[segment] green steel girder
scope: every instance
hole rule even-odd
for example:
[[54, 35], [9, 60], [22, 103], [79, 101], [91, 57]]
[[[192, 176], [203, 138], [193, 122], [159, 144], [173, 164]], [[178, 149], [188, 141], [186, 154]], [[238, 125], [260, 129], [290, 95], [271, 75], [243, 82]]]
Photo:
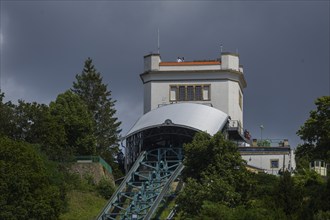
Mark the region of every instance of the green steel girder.
[[123, 181], [100, 214], [97, 220], [107, 220], [130, 219], [135, 220], [150, 219], [163, 197], [169, 189], [170, 183], [174, 181], [183, 169], [182, 160], [182, 148], [160, 148], [147, 152], [143, 152], [132, 167]]

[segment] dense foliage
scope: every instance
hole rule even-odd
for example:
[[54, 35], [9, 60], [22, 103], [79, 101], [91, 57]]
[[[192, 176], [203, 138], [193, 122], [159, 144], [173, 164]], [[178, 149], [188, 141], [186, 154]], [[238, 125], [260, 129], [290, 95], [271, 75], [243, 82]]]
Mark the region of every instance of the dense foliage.
[[25, 142], [9, 140], [9, 138], [1, 137], [0, 140], [0, 219], [57, 219], [65, 206], [65, 190], [63, 177], [58, 171], [54, 164], [51, 163], [37, 151], [35, 147]]
[[76, 75], [76, 80], [73, 84], [73, 88], [71, 90], [76, 94], [84, 101], [92, 115], [95, 125], [93, 132], [96, 143], [96, 154], [102, 156], [113, 168], [114, 173], [118, 177], [122, 175], [120, 168], [114, 159], [120, 151], [119, 147], [120, 135], [119, 137], [121, 121], [120, 123], [115, 115], [116, 113], [115, 105], [116, 101], [111, 98], [111, 91], [107, 90], [107, 85], [103, 83], [103, 79], [101, 75], [94, 66], [91, 58], [89, 58], [84, 62], [84, 67], [81, 73]]
[[319, 98], [315, 100], [316, 110], [310, 111], [310, 116], [304, 124], [297, 133], [300, 137], [305, 143], [297, 148], [296, 152], [296, 156], [299, 168], [307, 168], [309, 162], [313, 160], [320, 159], [330, 163], [330, 96], [324, 96]]
[[190, 144], [184, 145], [185, 157], [184, 163], [186, 167], [184, 173], [184, 177], [186, 181], [186, 185], [184, 189], [180, 194], [177, 200], [184, 217], [190, 217], [197, 216], [201, 211], [204, 201], [222, 204], [229, 207], [234, 207], [246, 203], [252, 182], [251, 181], [251, 174], [245, 169], [243, 161], [237, 150], [237, 146], [233, 143], [225, 139], [220, 132], [212, 137], [205, 133], [198, 133]]
[[195, 137], [192, 143], [184, 145], [185, 155], [185, 168], [184, 173], [185, 187], [176, 200], [179, 210], [178, 219], [271, 219], [328, 219], [330, 215], [330, 181], [327, 181], [316, 173], [307, 169], [301, 170], [293, 176], [288, 172], [284, 172], [280, 177], [261, 173], [259, 174], [248, 173], [246, 169], [235, 144], [223, 138], [222, 134], [217, 134], [212, 137], [205, 133], [199, 133]]
[[[56, 99], [48, 105], [35, 103], [28, 103], [20, 99], [16, 105], [10, 101], [4, 102], [5, 94], [0, 92], [0, 219], [57, 219], [60, 213], [65, 210], [66, 194], [67, 190], [79, 189], [80, 179], [72, 180], [72, 175], [68, 174], [66, 166], [67, 162], [71, 162], [76, 155], [100, 155], [110, 163], [116, 175], [122, 175], [114, 159], [118, 152], [119, 130], [120, 123], [115, 116], [115, 102], [111, 98], [111, 92], [107, 90], [107, 86], [102, 83], [102, 78], [92, 64], [92, 60], [88, 59], [85, 63], [85, 67], [81, 75], [76, 76], [77, 82], [73, 84], [75, 88], [58, 95]], [[108, 199], [114, 189], [110, 180], [103, 180], [98, 184], [89, 184], [90, 190]]]
[[50, 111], [54, 118], [57, 123], [63, 125], [64, 130], [66, 138], [66, 152], [70, 153], [74, 155], [95, 155], [95, 138], [93, 134], [94, 122], [92, 116], [84, 102], [75, 94], [70, 91], [65, 92], [65, 93], [58, 95], [56, 101], [50, 103]]
[[76, 82], [73, 83], [73, 87], [72, 91], [76, 94], [85, 102], [93, 117], [96, 125], [94, 132], [96, 139], [96, 150], [98, 154], [103, 155], [107, 153], [112, 151], [116, 153], [118, 152], [119, 133], [120, 133], [119, 127], [121, 123], [117, 119], [115, 116], [116, 111], [114, 107], [116, 101], [111, 98], [111, 91], [107, 90], [107, 85], [102, 82], [101, 74], [97, 71], [92, 62], [92, 59], [88, 58], [85, 62], [84, 67], [82, 73], [76, 75]]

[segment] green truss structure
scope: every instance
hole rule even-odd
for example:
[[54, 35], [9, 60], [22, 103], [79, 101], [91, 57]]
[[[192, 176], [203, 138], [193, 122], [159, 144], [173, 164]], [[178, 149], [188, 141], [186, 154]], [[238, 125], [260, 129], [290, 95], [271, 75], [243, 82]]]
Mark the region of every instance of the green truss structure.
[[177, 179], [177, 178], [183, 170], [182, 157], [183, 159], [182, 148], [158, 148], [147, 152], [145, 151], [141, 152], [139, 156], [122, 182], [110, 199], [98, 217], [97, 220], [116, 220], [120, 219], [135, 220], [144, 220], [151, 219], [161, 201], [162, 201], [165, 195], [169, 192], [171, 183]]

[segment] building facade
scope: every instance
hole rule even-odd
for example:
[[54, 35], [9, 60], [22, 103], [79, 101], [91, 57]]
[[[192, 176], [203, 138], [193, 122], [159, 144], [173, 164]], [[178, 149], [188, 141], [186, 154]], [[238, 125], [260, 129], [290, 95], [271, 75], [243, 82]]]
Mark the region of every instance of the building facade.
[[161, 106], [176, 103], [194, 103], [207, 105], [222, 111], [229, 115], [231, 119], [236, 121], [243, 127], [243, 89], [247, 86], [243, 71], [243, 67], [239, 65], [239, 55], [231, 53], [222, 53], [219, 59], [215, 60], [194, 61], [182, 62], [182, 60], [173, 62], [162, 62], [159, 54], [150, 54], [144, 57], [144, 71], [140, 76], [142, 80], [144, 88], [144, 114]]
[[186, 61], [182, 59], [172, 62], [162, 61], [159, 54], [151, 54], [144, 56], [144, 71], [140, 75], [144, 89], [144, 114], [126, 135], [126, 167], [129, 168], [141, 152], [159, 148], [175, 148], [182, 149], [183, 144], [190, 142], [196, 132], [205, 131], [212, 135], [219, 131], [223, 132], [227, 138], [237, 143], [240, 152], [250, 170], [277, 175], [281, 171], [295, 169], [294, 155], [286, 139], [276, 145], [257, 145], [257, 140], [251, 141], [249, 132], [243, 129], [243, 118], [244, 90], [247, 86], [242, 67], [239, 63], [239, 55], [232, 53], [221, 53], [220, 58], [214, 60]]
[[242, 157], [250, 168], [254, 168], [260, 172], [277, 175], [281, 172], [286, 171], [292, 171], [295, 167], [295, 160], [293, 150], [288, 146], [275, 146], [273, 147], [239, 147], [239, 151]]

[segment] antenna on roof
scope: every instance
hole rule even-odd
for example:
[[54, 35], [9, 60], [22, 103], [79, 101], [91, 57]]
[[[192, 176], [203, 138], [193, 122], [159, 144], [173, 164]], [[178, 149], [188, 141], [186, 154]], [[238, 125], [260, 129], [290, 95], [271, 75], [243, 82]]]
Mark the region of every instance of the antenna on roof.
[[220, 44], [220, 51], [222, 54], [223, 48], [223, 44]]
[[160, 54], [160, 41], [159, 28], [158, 29], [158, 42], [157, 47], [158, 45], [157, 50], [158, 48], [158, 54]]

